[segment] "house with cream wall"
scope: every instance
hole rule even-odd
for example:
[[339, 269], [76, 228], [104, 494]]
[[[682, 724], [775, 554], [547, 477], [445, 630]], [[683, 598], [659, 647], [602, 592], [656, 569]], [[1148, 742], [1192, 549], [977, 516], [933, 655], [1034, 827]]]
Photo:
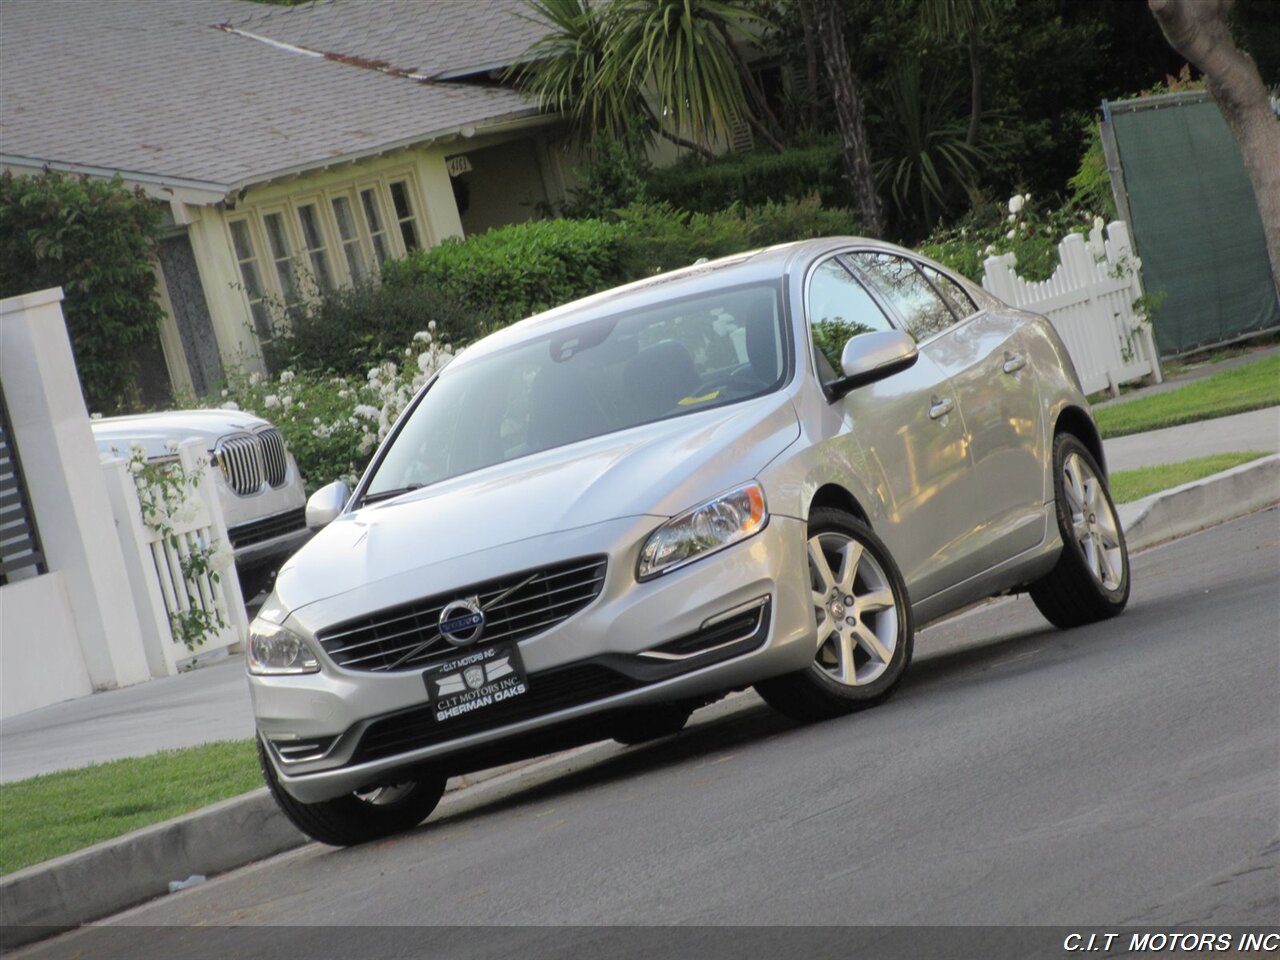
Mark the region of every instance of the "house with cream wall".
[[156, 266], [165, 318], [149, 364], [153, 380], [200, 393], [215, 389], [229, 368], [261, 368], [259, 341], [269, 335], [273, 308], [314, 292], [373, 277], [386, 257], [536, 216], [566, 194], [561, 123], [501, 80], [502, 71], [534, 42], [541, 30], [518, 0], [473, 0], [425, 3], [414, 0], [323, 0], [300, 7], [275, 7], [239, 0], [117, 0], [103, 4], [71, 0], [0, 0], [0, 167], [20, 175], [48, 168], [122, 179], [164, 205], [165, 230]]

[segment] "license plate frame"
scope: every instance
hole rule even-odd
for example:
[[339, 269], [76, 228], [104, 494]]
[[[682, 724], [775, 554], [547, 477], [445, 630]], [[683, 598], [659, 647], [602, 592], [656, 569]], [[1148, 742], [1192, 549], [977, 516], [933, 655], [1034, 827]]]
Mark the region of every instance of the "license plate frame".
[[478, 712], [482, 712], [499, 704], [529, 694], [528, 678], [521, 659], [518, 646], [514, 643], [498, 643], [461, 651], [424, 668], [423, 679], [434, 722], [444, 723]]

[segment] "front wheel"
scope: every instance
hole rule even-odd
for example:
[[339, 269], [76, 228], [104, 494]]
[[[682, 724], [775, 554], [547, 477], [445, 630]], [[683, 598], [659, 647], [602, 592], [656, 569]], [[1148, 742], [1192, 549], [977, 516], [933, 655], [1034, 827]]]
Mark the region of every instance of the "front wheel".
[[755, 688], [765, 701], [788, 717], [803, 721], [827, 719], [876, 705], [886, 699], [901, 680], [910, 661], [913, 641], [913, 625], [907, 591], [901, 573], [882, 541], [861, 521], [837, 509], [817, 508], [811, 514], [808, 533], [808, 569], [815, 626], [815, 660], [804, 670], [758, 683]]
[[378, 786], [329, 800], [306, 804], [290, 796], [278, 782], [273, 766], [260, 739], [257, 745], [260, 765], [267, 785], [280, 810], [302, 832], [313, 839], [334, 846], [351, 846], [383, 838], [412, 828], [427, 818], [435, 809], [444, 793], [446, 778], [426, 771], [415, 771], [411, 777], [396, 777], [396, 782]]
[[1126, 606], [1130, 589], [1129, 566], [1126, 541], [1102, 471], [1086, 446], [1074, 435], [1063, 433], [1054, 438], [1054, 481], [1056, 516], [1063, 544], [1058, 562], [1050, 572], [1029, 587], [1030, 597], [1047, 620], [1059, 628], [1069, 628], [1117, 616]]

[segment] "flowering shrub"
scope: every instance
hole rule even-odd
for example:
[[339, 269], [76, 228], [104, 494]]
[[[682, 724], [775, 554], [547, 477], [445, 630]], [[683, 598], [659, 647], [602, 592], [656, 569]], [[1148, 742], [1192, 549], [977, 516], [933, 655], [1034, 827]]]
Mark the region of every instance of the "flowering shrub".
[[280, 431], [294, 457], [310, 492], [339, 478], [353, 485], [374, 451], [419, 388], [454, 356], [450, 344], [436, 341], [434, 320], [426, 331], [416, 332], [410, 345], [401, 349], [402, 362], [385, 361], [369, 368], [363, 375], [354, 376], [287, 370], [273, 376], [256, 373], [232, 377], [220, 397], [197, 399], [196, 404], [242, 410], [269, 419]]
[[982, 281], [984, 260], [988, 257], [1011, 252], [1016, 255], [1018, 274], [1028, 280], [1044, 280], [1049, 278], [1058, 265], [1058, 245], [1068, 233], [1086, 234], [1101, 220], [1092, 213], [1068, 207], [1045, 210], [1034, 203], [1030, 194], [1016, 194], [1003, 205], [993, 203], [975, 206], [967, 218], [956, 226], [936, 231], [919, 248], [920, 252], [956, 270], [978, 283]]
[[[180, 539], [174, 528], [190, 523], [200, 511], [199, 488], [207, 461], [198, 459], [196, 472], [188, 473], [178, 461], [149, 462], [143, 445], [136, 443], [130, 445], [128, 468], [134, 479], [143, 523], [165, 541], [178, 556], [186, 602], [186, 610], [167, 611], [173, 639], [192, 651], [227, 625], [220, 611], [206, 606], [201, 595], [201, 582], [217, 584], [234, 559], [231, 547], [221, 540], [188, 544], [185, 553], [180, 551]], [[176, 452], [177, 444], [171, 444], [170, 449]]]

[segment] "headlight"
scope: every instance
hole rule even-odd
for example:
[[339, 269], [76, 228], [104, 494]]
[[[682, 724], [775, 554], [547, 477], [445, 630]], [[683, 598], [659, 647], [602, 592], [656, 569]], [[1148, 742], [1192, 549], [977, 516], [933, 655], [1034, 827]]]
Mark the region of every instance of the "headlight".
[[261, 620], [253, 620], [249, 629], [246, 657], [248, 673], [259, 675], [273, 675], [300, 674], [318, 672], [319, 664], [315, 656], [303, 640], [284, 627]]
[[759, 483], [751, 482], [696, 507], [662, 525], [646, 541], [641, 551], [637, 572], [638, 580], [645, 580], [669, 571], [750, 537], [764, 528], [769, 519], [763, 490]]

